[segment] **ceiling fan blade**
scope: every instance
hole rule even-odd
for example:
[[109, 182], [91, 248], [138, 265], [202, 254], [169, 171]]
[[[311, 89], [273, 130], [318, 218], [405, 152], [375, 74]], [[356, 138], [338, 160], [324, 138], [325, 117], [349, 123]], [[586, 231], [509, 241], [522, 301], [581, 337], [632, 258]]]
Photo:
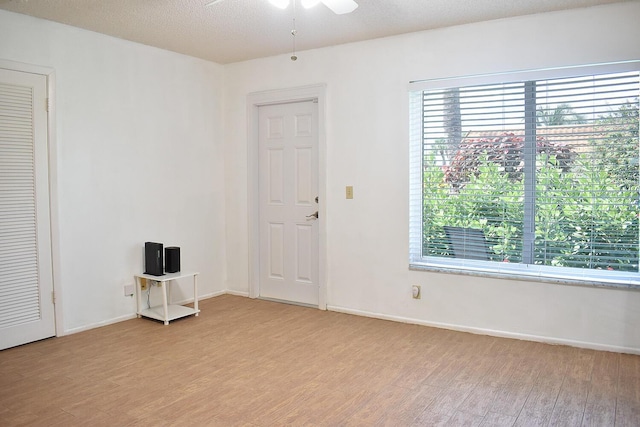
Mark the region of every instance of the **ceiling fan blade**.
[[280, 8], [281, 9], [286, 9], [289, 5], [290, 1], [288, 0], [269, 0], [270, 3], [276, 7]]
[[344, 14], [353, 12], [358, 6], [356, 2], [352, 0], [320, 0], [324, 4], [336, 14]]
[[209, 1], [209, 2], [205, 4], [205, 7], [211, 6], [217, 3], [224, 1], [225, 0], [212, 0], [214, 1]]

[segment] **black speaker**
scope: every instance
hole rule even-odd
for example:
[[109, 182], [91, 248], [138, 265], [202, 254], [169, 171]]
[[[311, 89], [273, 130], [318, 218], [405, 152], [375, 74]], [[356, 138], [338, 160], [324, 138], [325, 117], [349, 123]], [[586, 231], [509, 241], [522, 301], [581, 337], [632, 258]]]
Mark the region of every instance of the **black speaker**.
[[163, 276], [163, 244], [154, 242], [145, 242], [145, 274], [157, 276]]
[[165, 269], [166, 273], [175, 273], [180, 271], [180, 247], [165, 247]]

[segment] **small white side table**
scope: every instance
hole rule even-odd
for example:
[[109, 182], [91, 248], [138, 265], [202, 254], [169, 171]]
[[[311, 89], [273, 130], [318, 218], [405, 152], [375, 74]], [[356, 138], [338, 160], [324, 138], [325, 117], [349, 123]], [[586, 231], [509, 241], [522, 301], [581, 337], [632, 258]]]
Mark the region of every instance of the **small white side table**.
[[[192, 315], [198, 316], [199, 312], [198, 305], [197, 280], [198, 272], [179, 272], [177, 273], [169, 273], [161, 276], [157, 276], [145, 274], [139, 274], [135, 275], [136, 287], [137, 311], [137, 318], [143, 316], [163, 321], [164, 325], [168, 325], [171, 320]], [[175, 304], [171, 304], [171, 287], [167, 284], [174, 280], [188, 277], [193, 277], [193, 284], [194, 306], [193, 308]], [[162, 297], [162, 305], [151, 307], [147, 309], [142, 309], [141, 283], [141, 279], [156, 282], [161, 289]], [[152, 286], [148, 282], [146, 286]]]

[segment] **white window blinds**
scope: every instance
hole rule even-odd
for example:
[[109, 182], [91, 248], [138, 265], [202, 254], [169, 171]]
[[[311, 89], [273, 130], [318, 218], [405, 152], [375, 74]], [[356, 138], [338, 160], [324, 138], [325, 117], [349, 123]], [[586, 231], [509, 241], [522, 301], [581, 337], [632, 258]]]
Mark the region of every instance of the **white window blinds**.
[[[638, 71], [583, 75], [463, 86], [443, 87], [419, 92], [421, 115], [420, 153], [414, 148], [412, 152], [412, 263], [450, 260], [451, 265], [493, 270], [513, 270], [515, 264], [562, 270], [562, 275], [584, 275], [573, 269], [627, 272], [637, 273], [639, 248], [638, 206], [639, 180], [638, 102], [640, 83]], [[414, 119], [411, 133], [415, 140], [417, 127]], [[412, 113], [418, 103], [414, 92]], [[419, 226], [420, 243], [415, 241]]]

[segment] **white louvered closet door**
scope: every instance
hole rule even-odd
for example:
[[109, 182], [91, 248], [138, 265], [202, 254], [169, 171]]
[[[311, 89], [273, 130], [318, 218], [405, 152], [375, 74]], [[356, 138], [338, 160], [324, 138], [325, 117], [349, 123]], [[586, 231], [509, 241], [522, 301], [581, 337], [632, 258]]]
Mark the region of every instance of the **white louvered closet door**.
[[55, 325], [51, 255], [46, 101], [47, 87], [46, 76], [9, 70], [0, 69], [0, 350], [55, 335]]

